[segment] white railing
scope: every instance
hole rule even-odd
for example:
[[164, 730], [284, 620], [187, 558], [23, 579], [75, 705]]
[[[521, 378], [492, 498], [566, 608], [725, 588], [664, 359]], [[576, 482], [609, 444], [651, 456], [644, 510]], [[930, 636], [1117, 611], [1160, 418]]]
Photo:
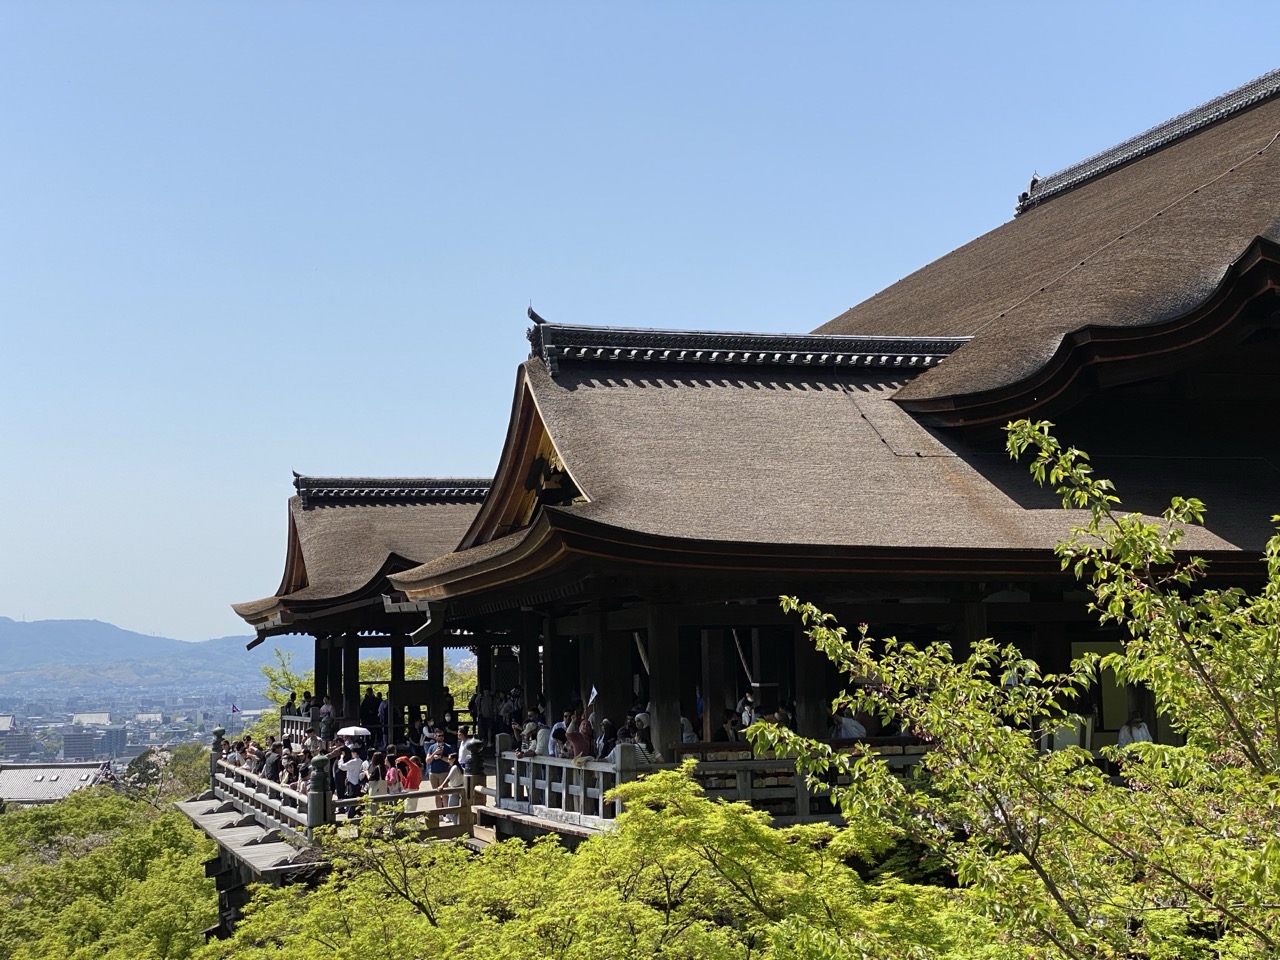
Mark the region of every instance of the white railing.
[[294, 715], [280, 716], [280, 735], [282, 740], [287, 738], [292, 742], [303, 742], [307, 736], [307, 730], [315, 725], [309, 717]]
[[606, 793], [621, 783], [634, 779], [637, 773], [636, 749], [630, 744], [620, 744], [609, 758], [604, 760], [572, 760], [543, 756], [520, 756], [517, 751], [505, 749], [510, 743], [510, 737], [500, 736], [497, 764], [496, 799], [499, 808], [532, 815], [544, 819], [606, 829], [620, 812], [618, 803], [605, 800]]

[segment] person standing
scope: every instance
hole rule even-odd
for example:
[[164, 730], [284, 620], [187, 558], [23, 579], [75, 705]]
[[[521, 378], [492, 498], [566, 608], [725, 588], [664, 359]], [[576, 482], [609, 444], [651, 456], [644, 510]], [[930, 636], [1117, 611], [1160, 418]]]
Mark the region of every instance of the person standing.
[[389, 718], [390, 714], [389, 702], [380, 691], [377, 695], [377, 730], [378, 742], [383, 748], [387, 748], [390, 742]]
[[451, 751], [443, 730], [439, 730], [434, 734], [433, 741], [427, 749], [425, 754], [426, 770], [430, 786], [434, 789], [439, 788], [449, 770], [450, 764], [448, 759]]
[[1117, 746], [1123, 748], [1134, 743], [1153, 742], [1153, 737], [1146, 724], [1142, 714], [1135, 712], [1127, 723], [1120, 728], [1117, 741]]
[[357, 797], [360, 793], [360, 785], [363, 772], [363, 762], [360, 757], [356, 756], [350, 747], [344, 745], [331, 752], [330, 757], [338, 757], [334, 765], [344, 776], [336, 778], [335, 789], [339, 800]]

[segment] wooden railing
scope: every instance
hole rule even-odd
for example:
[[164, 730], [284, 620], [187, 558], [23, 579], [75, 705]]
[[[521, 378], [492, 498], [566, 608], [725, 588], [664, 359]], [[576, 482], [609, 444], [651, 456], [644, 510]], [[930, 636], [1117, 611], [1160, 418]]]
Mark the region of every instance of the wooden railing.
[[280, 739], [288, 739], [292, 742], [303, 742], [307, 736], [307, 730], [315, 725], [308, 717], [295, 715], [280, 716]]
[[211, 787], [214, 795], [268, 830], [277, 830], [301, 842], [310, 842], [317, 828], [360, 822], [373, 817], [383, 826], [393, 828], [411, 820], [425, 838], [443, 839], [468, 834], [473, 822], [473, 795], [476, 790], [470, 777], [463, 787], [420, 790], [393, 794], [379, 794], [335, 801], [331, 792], [330, 757], [325, 754], [312, 759], [308, 792], [304, 793], [256, 774], [249, 769], [221, 759], [224, 730], [218, 728], [215, 733], [210, 769]]
[[[811, 788], [803, 777], [797, 773], [794, 760], [786, 757], [754, 756], [747, 743], [702, 742], [674, 745], [668, 749], [678, 763], [691, 757], [699, 761], [692, 774], [710, 797], [744, 802], [771, 815], [778, 824], [840, 819], [839, 813], [832, 803], [830, 787]], [[920, 761], [929, 748], [914, 737], [869, 737], [857, 740], [831, 740], [826, 742], [840, 752], [871, 752], [882, 758], [890, 767], [903, 774]], [[849, 778], [834, 778], [834, 784], [846, 785]]]
[[541, 819], [605, 829], [620, 811], [617, 803], [605, 801], [606, 793], [621, 783], [634, 779], [637, 772], [655, 768], [638, 766], [635, 748], [629, 744], [620, 744], [608, 759], [579, 761], [544, 756], [520, 756], [512, 747], [512, 739], [500, 734], [498, 741], [496, 790], [496, 803], [499, 808], [533, 815]]
[[[470, 835], [473, 819], [472, 786], [450, 788], [428, 789], [398, 793], [374, 794], [337, 801], [334, 806], [346, 812], [349, 820], [359, 819], [363, 824], [372, 818], [370, 826], [399, 827], [407, 821], [419, 821], [423, 827], [423, 839], [446, 839]], [[452, 798], [459, 800], [456, 804], [448, 805]]]
[[218, 799], [232, 802], [237, 808], [263, 825], [302, 839], [310, 839], [314, 812], [309, 796], [257, 775], [246, 768], [218, 759], [215, 766], [212, 788]]

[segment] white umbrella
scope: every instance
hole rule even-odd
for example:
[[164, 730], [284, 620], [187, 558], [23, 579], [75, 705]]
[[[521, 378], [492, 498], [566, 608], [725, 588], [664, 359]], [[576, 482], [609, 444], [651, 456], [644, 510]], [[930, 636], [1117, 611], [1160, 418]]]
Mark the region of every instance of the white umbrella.
[[337, 736], [341, 737], [354, 736], [367, 737], [371, 735], [370, 731], [364, 727], [360, 726], [346, 726], [337, 731]]

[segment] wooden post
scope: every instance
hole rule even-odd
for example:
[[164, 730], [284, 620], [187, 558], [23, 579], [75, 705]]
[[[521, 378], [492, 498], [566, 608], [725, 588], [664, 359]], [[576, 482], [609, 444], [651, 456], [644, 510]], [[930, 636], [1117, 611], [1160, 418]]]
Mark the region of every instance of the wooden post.
[[493, 672], [492, 645], [486, 641], [478, 643], [475, 649], [477, 658], [477, 690], [481, 692], [488, 690], [493, 693]]
[[427, 690], [428, 708], [434, 720], [438, 723], [442, 721], [443, 690], [444, 682], [444, 645], [442, 636], [435, 636], [428, 641]]
[[979, 601], [969, 601], [962, 604], [961, 614], [957, 627], [956, 641], [952, 645], [953, 660], [958, 663], [962, 662], [970, 656], [974, 642], [988, 637], [985, 605]]
[[226, 730], [220, 726], [213, 730], [214, 739], [211, 747], [210, 760], [210, 789], [216, 789], [217, 785], [218, 762], [221, 758], [223, 740]]
[[796, 626], [794, 636], [794, 651], [796, 698], [795, 730], [802, 736], [822, 739], [827, 736], [827, 720], [830, 709], [830, 700], [827, 679], [831, 669], [830, 661], [818, 651], [802, 626]]
[[701, 735], [704, 740], [711, 740], [715, 732], [721, 725], [724, 710], [732, 708], [736, 705], [736, 652], [730, 653], [727, 646], [731, 643], [724, 629], [703, 629], [701, 633], [702, 657], [702, 686], [704, 705], [704, 727]]
[[[338, 635], [331, 635], [328, 639], [327, 651], [328, 667], [328, 689], [327, 693], [331, 701], [335, 721], [343, 716], [343, 652], [342, 637]], [[334, 724], [336, 729], [342, 724]]]
[[403, 725], [404, 721], [403, 687], [405, 680], [407, 637], [402, 633], [394, 636], [390, 659], [390, 683], [388, 689], [388, 722], [387, 741], [389, 745], [402, 742], [406, 731]]
[[344, 635], [342, 648], [343, 672], [342, 694], [343, 700], [343, 709], [342, 716], [347, 723], [359, 723], [360, 688], [359, 681], [359, 637], [357, 632], [353, 630]]
[[653, 747], [667, 759], [672, 759], [675, 755], [670, 746], [681, 744], [680, 705], [680, 683], [678, 635], [678, 620], [672, 606], [653, 604], [648, 609], [648, 654], [650, 666], [649, 682]]
[[540, 708], [540, 698], [543, 691], [542, 671], [539, 656], [539, 627], [538, 618], [529, 612], [521, 616], [521, 634], [519, 646], [519, 660], [520, 682], [523, 693], [526, 712]]
[[314, 639], [315, 656], [314, 661], [314, 676], [313, 705], [309, 719], [313, 723], [319, 718], [318, 710], [329, 690], [329, 675], [328, 638], [317, 634]]
[[307, 837], [311, 840], [313, 831], [317, 827], [334, 823], [336, 818], [331, 795], [329, 772], [330, 758], [326, 753], [312, 759], [312, 772], [309, 782], [307, 810]]

